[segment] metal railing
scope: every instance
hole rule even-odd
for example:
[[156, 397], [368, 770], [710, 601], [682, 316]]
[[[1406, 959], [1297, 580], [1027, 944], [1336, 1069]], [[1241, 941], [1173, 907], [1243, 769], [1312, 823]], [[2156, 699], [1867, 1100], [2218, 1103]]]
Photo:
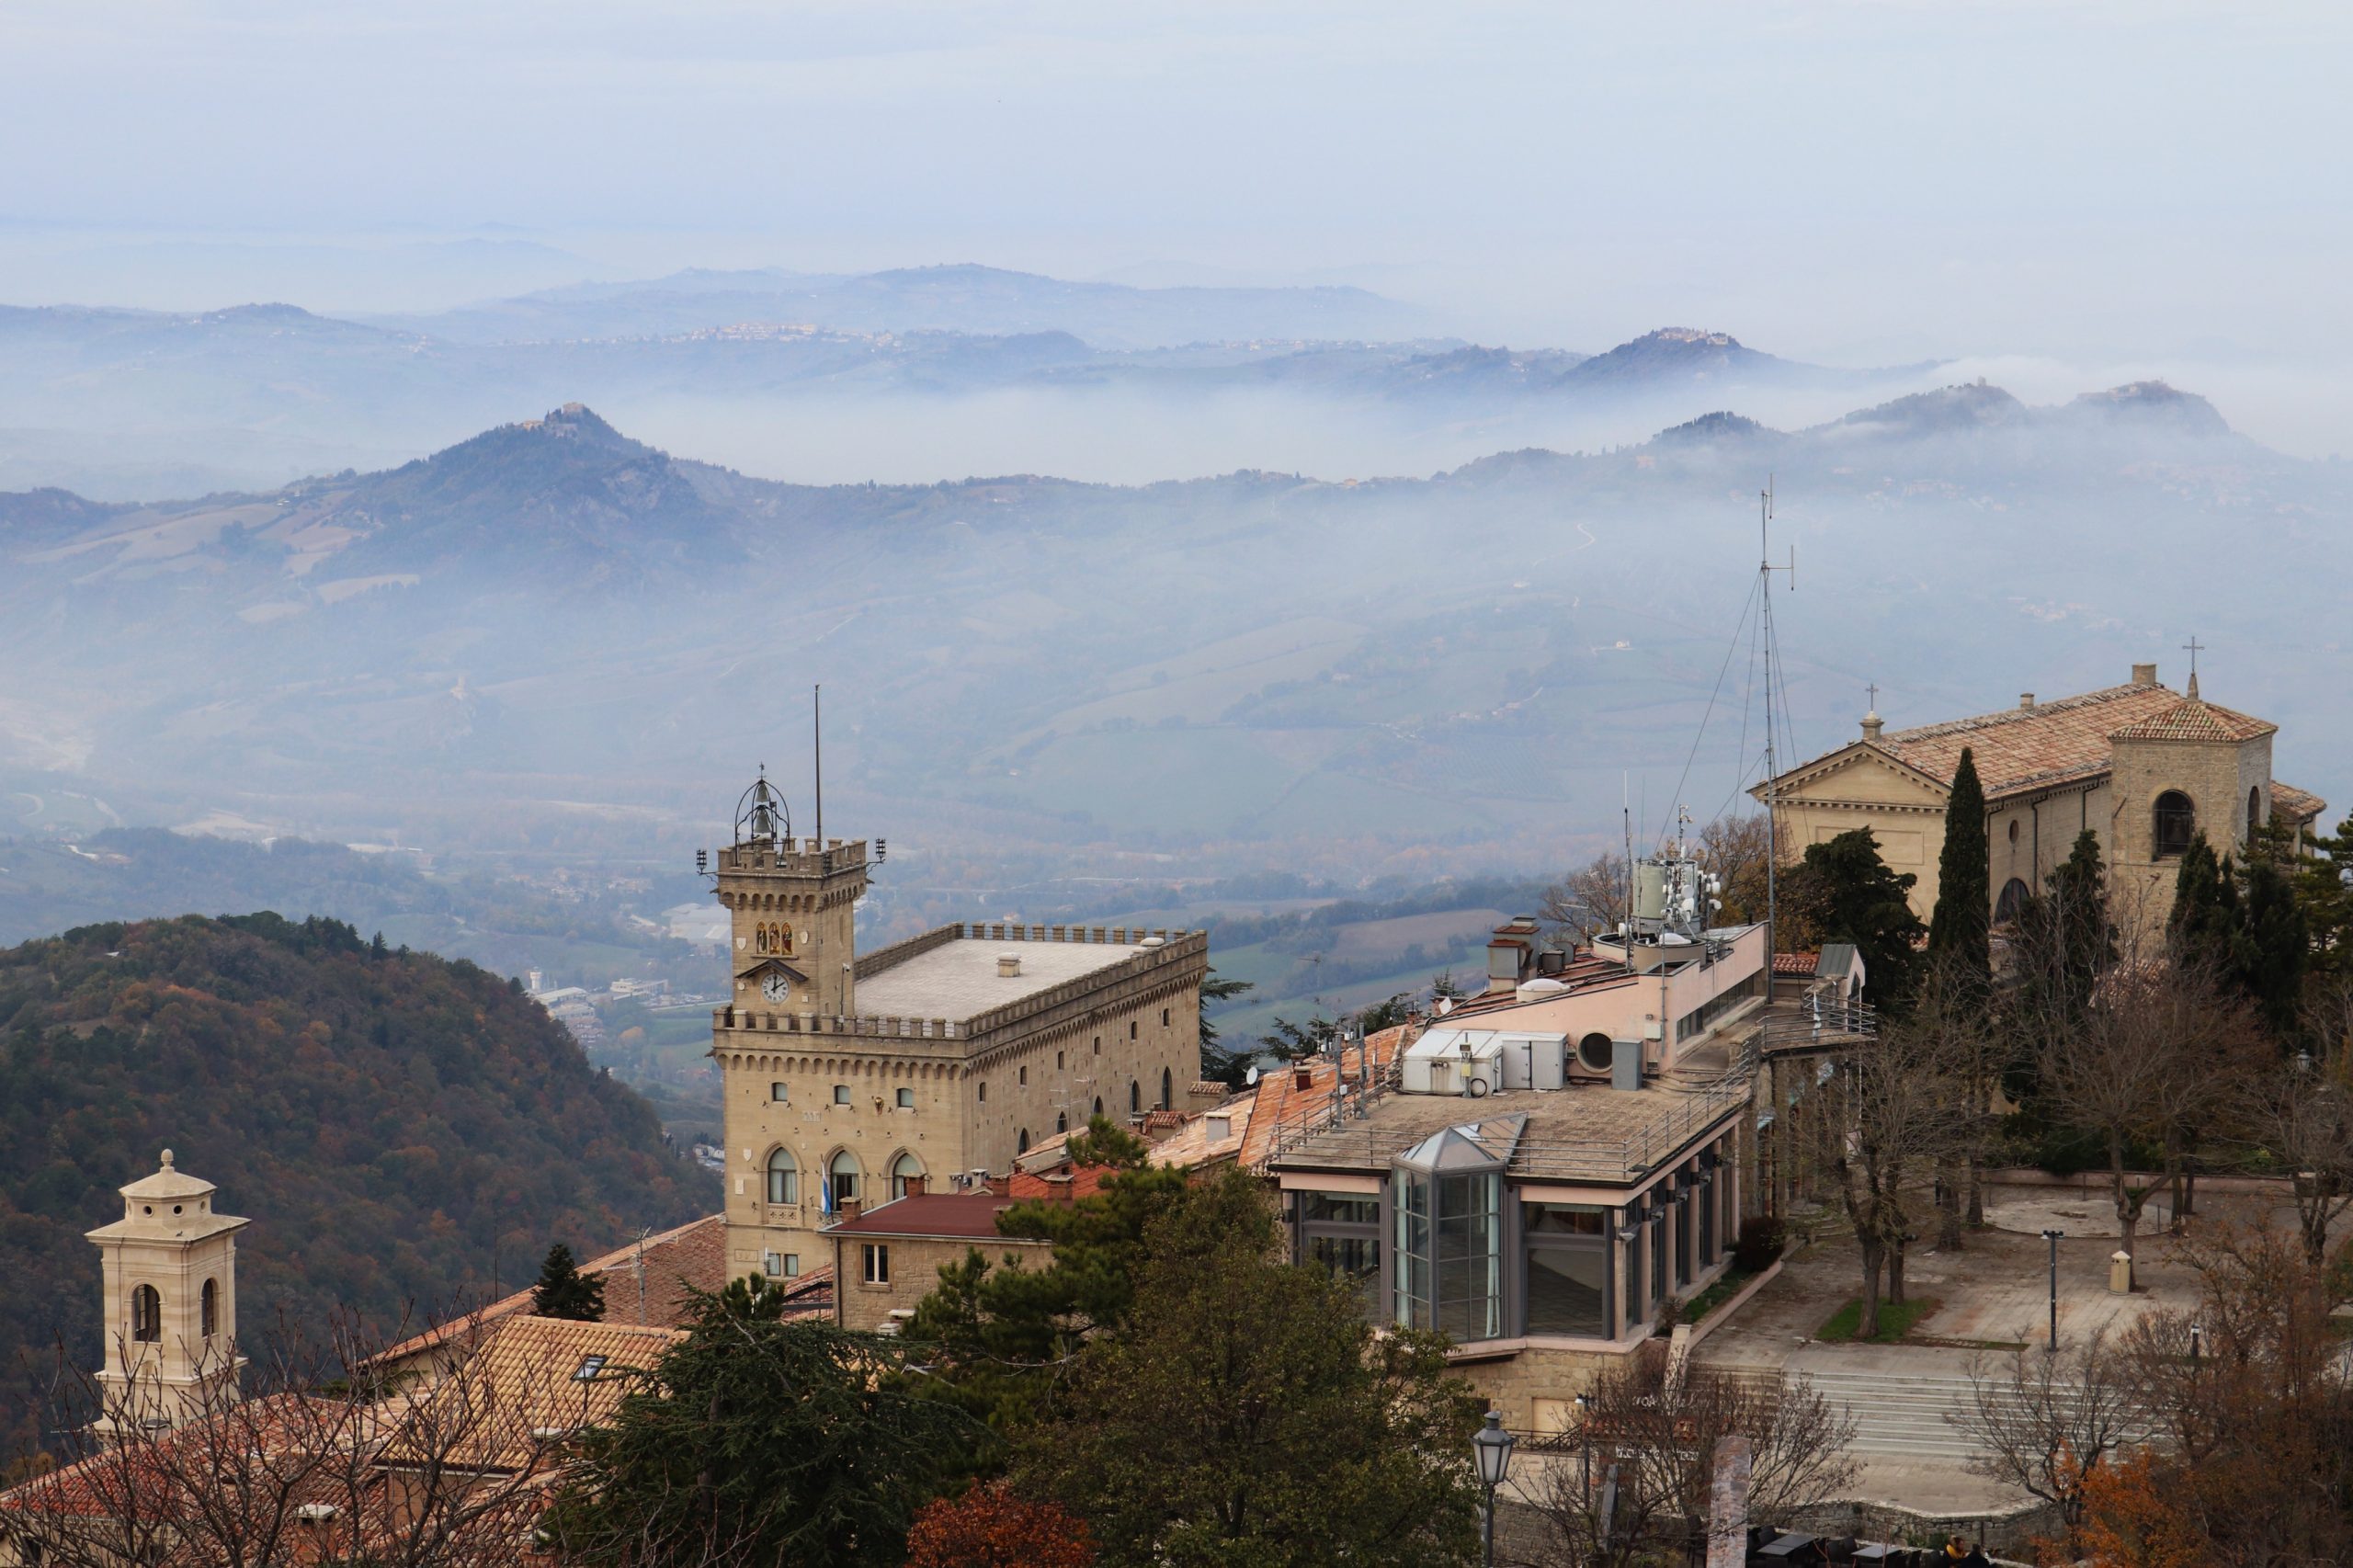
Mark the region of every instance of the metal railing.
[[1793, 1001], [1774, 1003], [1764, 1018], [1758, 1040], [1763, 1050], [1770, 1053], [1831, 1048], [1873, 1038], [1880, 1032], [1877, 1010], [1866, 1003], [1836, 999], [1819, 992]]

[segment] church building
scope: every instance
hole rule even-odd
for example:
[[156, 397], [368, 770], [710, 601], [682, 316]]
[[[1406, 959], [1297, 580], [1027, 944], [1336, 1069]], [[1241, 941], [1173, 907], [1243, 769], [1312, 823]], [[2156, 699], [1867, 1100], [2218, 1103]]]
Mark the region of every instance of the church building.
[[1199, 1074], [1199, 989], [1207, 969], [1207, 934], [1127, 927], [987, 922], [950, 924], [865, 955], [856, 951], [854, 913], [873, 863], [866, 841], [793, 837], [784, 802], [763, 778], [740, 801], [733, 845], [717, 852], [714, 895], [730, 913], [732, 1000], [713, 1013], [713, 1056], [723, 1076], [729, 1272], [795, 1276], [832, 1258], [823, 1228], [910, 1193], [954, 1191], [982, 1175], [1005, 1173], [1035, 1142], [1083, 1129], [1095, 1114], [1138, 1125], [1148, 1111], [1188, 1105]]
[[2272, 777], [2274, 723], [2202, 700], [2195, 671], [2180, 694], [2158, 683], [2155, 664], [2135, 664], [2129, 683], [2046, 702], [2024, 693], [2016, 708], [1908, 729], [1887, 730], [1875, 709], [1863, 718], [1860, 736], [1755, 788], [1756, 798], [1774, 800], [1781, 857], [1794, 864], [1808, 846], [1858, 827], [1870, 827], [1891, 869], [1916, 876], [1910, 901], [1923, 921], [1934, 908], [1952, 779], [1964, 747], [1972, 751], [1987, 804], [1992, 915], [2005, 921], [2068, 855], [2080, 831], [2090, 829], [2100, 843], [2113, 896], [2135, 900], [2151, 918], [2169, 910], [2178, 858], [2200, 830], [2219, 851], [2232, 851], [2269, 823], [2284, 824], [2300, 840], [2309, 835], [2327, 802]]

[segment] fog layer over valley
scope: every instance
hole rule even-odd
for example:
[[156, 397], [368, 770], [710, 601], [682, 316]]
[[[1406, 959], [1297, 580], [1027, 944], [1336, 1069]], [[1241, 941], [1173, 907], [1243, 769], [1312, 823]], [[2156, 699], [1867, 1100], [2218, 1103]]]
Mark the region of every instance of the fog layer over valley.
[[521, 857], [642, 856], [677, 866], [725, 835], [734, 796], [763, 761], [780, 775], [805, 833], [810, 685], [826, 684], [826, 832], [888, 835], [898, 921], [1003, 913], [1011, 886], [1121, 884], [1280, 869], [1341, 881], [1540, 869], [1616, 839], [1627, 792], [1647, 839], [1682, 801], [1703, 822], [1733, 802], [1762, 760], [1745, 608], [1758, 555], [1756, 490], [1777, 476], [1776, 557], [1797, 549], [1797, 592], [1777, 599], [1798, 749], [1811, 754], [1851, 736], [1870, 682], [1895, 727], [2117, 683], [2142, 659], [2178, 686], [2194, 632], [2208, 698], [2279, 721], [2279, 775], [2341, 801], [2353, 749], [2318, 704], [2349, 676], [2336, 551], [2348, 485], [2341, 466], [2284, 458], [2234, 434], [2202, 398], [2145, 383], [2039, 408], [1977, 383], [1890, 400], [1795, 432], [1719, 413], [1607, 454], [1504, 453], [1428, 478], [1350, 482], [1257, 471], [1125, 488], [1026, 476], [931, 485], [790, 486], [652, 448], [581, 405], [496, 428], [403, 468], [143, 506], [47, 491], [0, 498], [0, 644], [16, 676], [0, 707], [7, 832], [74, 835], [114, 820]]

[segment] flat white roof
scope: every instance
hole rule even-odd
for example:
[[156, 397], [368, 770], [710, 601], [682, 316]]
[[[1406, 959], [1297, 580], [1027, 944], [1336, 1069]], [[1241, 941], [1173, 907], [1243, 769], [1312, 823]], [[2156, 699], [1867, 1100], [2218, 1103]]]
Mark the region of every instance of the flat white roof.
[[[858, 1016], [966, 1020], [991, 1009], [1120, 963], [1146, 949], [1135, 944], [963, 938], [945, 942], [855, 983], [854, 1006]], [[997, 972], [1001, 955], [1019, 959], [1019, 973], [1004, 977]]]

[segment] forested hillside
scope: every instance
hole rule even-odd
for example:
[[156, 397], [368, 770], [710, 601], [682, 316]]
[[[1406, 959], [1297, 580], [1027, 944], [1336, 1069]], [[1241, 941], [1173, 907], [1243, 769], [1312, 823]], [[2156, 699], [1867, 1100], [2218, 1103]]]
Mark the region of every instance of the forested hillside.
[[598, 1252], [642, 1226], [668, 1226], [716, 1208], [716, 1180], [670, 1151], [646, 1102], [589, 1064], [569, 1035], [508, 983], [471, 964], [375, 945], [338, 922], [260, 915], [92, 926], [0, 952], [0, 1446], [12, 1449], [38, 1435], [35, 1386], [61, 1337], [74, 1360], [90, 1366], [101, 1352], [97, 1258], [81, 1233], [120, 1215], [115, 1188], [153, 1170], [160, 1149], [174, 1148], [179, 1168], [220, 1184], [222, 1210], [255, 1221], [239, 1243], [240, 1328], [247, 1337], [268, 1331], [277, 1308], [311, 1321], [341, 1305], [387, 1327], [405, 1310], [440, 1310], [489, 1290], [495, 1251], [510, 1289], [554, 1239]]

